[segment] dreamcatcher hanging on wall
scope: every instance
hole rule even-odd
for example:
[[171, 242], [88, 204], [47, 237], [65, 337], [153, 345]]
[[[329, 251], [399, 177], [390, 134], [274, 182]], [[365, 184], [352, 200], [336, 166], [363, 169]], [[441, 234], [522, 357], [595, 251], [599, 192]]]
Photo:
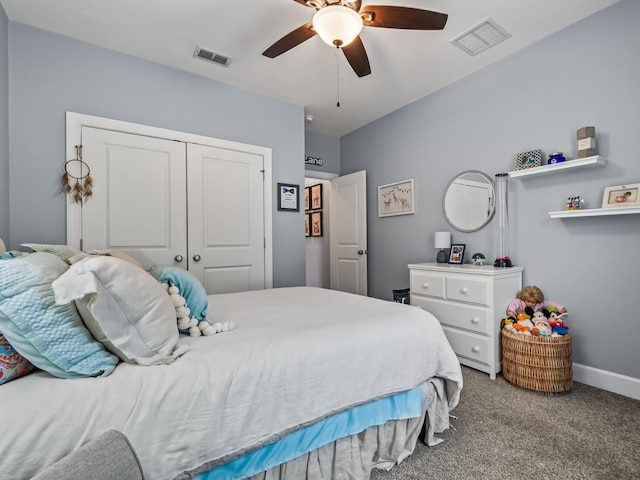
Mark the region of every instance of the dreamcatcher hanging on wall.
[[65, 164], [65, 171], [62, 177], [62, 183], [65, 190], [73, 202], [81, 205], [92, 196], [93, 180], [90, 175], [90, 168], [87, 163], [82, 160], [82, 146], [76, 146], [76, 158], [68, 160]]

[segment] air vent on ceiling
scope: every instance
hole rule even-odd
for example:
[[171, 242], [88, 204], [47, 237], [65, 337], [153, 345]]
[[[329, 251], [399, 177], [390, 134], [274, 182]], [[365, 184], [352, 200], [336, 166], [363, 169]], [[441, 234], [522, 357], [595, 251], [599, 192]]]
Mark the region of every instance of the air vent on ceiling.
[[198, 46], [197, 46], [193, 56], [200, 59], [216, 64], [220, 66], [228, 67], [231, 62], [232, 58], [227, 56], [211, 50]]
[[469, 54], [473, 56], [505, 40], [512, 36], [508, 32], [498, 25], [492, 19], [486, 19], [477, 25], [467, 30], [456, 37], [450, 40], [450, 42]]

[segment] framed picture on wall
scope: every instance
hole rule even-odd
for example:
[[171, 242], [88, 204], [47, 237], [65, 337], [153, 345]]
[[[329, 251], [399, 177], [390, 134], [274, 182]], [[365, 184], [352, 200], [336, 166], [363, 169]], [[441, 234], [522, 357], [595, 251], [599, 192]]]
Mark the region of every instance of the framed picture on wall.
[[311, 209], [313, 210], [322, 209], [323, 207], [322, 188], [322, 184], [318, 184], [310, 187], [310, 195]]
[[639, 192], [640, 188], [640, 184], [630, 184], [628, 185], [624, 185], [608, 187], [604, 189], [602, 208], [635, 206], [640, 206], [640, 197]]
[[311, 237], [321, 237], [323, 234], [322, 216], [322, 212], [321, 211], [315, 212], [310, 213], [310, 221]]
[[278, 210], [289, 211], [299, 211], [299, 185], [292, 184], [278, 183]]
[[414, 206], [414, 180], [411, 179], [384, 185], [378, 186], [378, 217], [384, 217], [398, 215], [412, 214], [415, 213]]
[[310, 230], [311, 218], [310, 220], [311, 214], [307, 213], [306, 215], [305, 213], [305, 237], [309, 237], [311, 233], [310, 234]]
[[449, 258], [448, 264], [463, 264], [464, 255], [466, 244], [451, 244]]
[[307, 187], [304, 189], [304, 193], [305, 211], [310, 209], [310, 205], [311, 205], [310, 201], [311, 197], [311, 187]]

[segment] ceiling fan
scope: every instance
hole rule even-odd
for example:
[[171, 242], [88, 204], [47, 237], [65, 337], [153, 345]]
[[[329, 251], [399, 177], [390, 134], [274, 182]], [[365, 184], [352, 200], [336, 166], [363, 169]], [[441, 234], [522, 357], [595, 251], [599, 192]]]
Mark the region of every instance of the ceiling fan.
[[443, 30], [449, 15], [437, 12], [407, 7], [378, 5], [361, 7], [361, 0], [293, 0], [297, 3], [316, 10], [312, 21], [301, 26], [281, 38], [263, 52], [264, 57], [274, 58], [318, 34], [326, 43], [342, 50], [348, 62], [359, 77], [363, 77], [371, 73], [368, 57], [364, 46], [359, 36], [363, 26], [415, 30]]

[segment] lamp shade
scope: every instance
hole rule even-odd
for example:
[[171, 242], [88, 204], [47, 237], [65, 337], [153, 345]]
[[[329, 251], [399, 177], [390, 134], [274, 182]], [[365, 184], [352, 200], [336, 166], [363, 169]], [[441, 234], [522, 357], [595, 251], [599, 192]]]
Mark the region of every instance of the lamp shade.
[[451, 232], [435, 232], [435, 248], [440, 249], [444, 248], [446, 249], [450, 248], [451, 242]]
[[317, 11], [312, 19], [313, 27], [324, 42], [332, 46], [343, 47], [352, 42], [359, 34], [363, 27], [363, 21], [359, 14], [352, 9], [348, 7], [340, 5], [334, 5], [325, 7]]

